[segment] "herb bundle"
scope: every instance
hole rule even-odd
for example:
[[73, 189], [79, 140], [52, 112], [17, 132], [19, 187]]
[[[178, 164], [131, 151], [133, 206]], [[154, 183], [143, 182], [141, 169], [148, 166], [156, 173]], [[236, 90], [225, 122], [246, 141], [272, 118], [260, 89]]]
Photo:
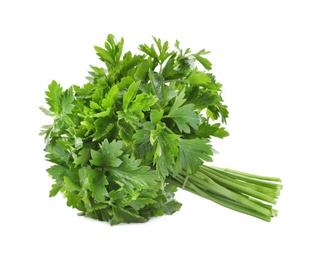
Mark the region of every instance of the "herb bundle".
[[223, 126], [228, 116], [228, 110], [221, 96], [222, 86], [211, 72], [212, 63], [205, 57], [209, 52], [204, 49], [194, 54], [190, 49], [182, 50], [177, 40], [174, 50], [170, 51], [168, 43], [153, 37], [154, 44], [150, 45], [143, 44], [139, 46], [140, 54], [133, 54], [129, 51], [123, 52], [124, 39], [117, 41], [111, 33], [107, 38], [104, 48], [94, 47], [105, 68], [91, 66], [87, 83], [82, 86], [74, 85], [64, 90], [56, 81], [52, 81], [46, 92], [46, 101], [49, 108], [40, 107], [42, 111], [53, 118], [53, 124], [44, 126], [41, 132], [45, 139], [45, 150], [47, 160], [53, 163], [47, 171], [54, 181], [50, 193], [51, 197], [61, 192], [67, 200], [67, 205], [80, 211], [81, 215], [110, 222], [111, 226], [121, 223], [146, 222], [149, 218], [173, 213], [179, 210], [182, 205], [173, 198], [178, 187], [234, 210], [268, 221], [278, 213], [273, 207], [282, 187], [280, 179], [254, 175], [229, 169], [207, 166], [203, 163], [212, 161], [213, 150], [210, 143], [212, 137], [223, 138], [229, 135]]

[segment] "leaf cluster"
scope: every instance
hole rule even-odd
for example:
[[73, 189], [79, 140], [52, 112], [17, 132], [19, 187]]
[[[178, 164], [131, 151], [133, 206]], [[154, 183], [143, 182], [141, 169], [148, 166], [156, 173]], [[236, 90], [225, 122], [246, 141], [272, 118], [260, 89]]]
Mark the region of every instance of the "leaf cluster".
[[145, 44], [139, 45], [140, 54], [133, 54], [129, 51], [123, 52], [124, 39], [117, 40], [110, 33], [103, 47], [95, 47], [95, 51], [104, 65], [103, 69], [92, 65], [87, 84], [80, 86], [74, 85], [64, 90], [55, 80], [50, 83], [46, 92], [47, 108], [40, 107], [42, 111], [53, 119], [53, 124], [44, 126], [41, 132], [46, 142], [45, 150], [47, 160], [53, 163], [47, 171], [54, 181], [49, 196], [54, 196], [60, 191], [67, 200], [67, 205], [79, 210], [82, 215], [109, 222], [113, 224], [147, 221], [151, 217], [174, 213], [182, 205], [173, 198], [177, 187], [167, 181], [183, 172], [189, 176], [197, 171], [204, 161], [211, 161], [213, 152], [210, 143], [211, 136], [222, 138], [229, 135], [221, 124], [226, 122], [228, 111], [221, 96], [221, 85], [210, 71], [213, 64], [204, 56], [210, 52], [203, 50], [192, 54], [190, 49], [182, 50], [177, 40], [174, 50], [170, 50], [169, 43], [153, 37], [154, 43], [150, 46]]

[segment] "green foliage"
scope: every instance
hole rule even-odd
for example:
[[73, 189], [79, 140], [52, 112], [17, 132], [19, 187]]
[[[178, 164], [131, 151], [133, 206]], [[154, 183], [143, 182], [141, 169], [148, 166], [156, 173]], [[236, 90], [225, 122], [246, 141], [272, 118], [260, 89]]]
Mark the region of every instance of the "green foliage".
[[[66, 198], [68, 206], [78, 209], [82, 215], [110, 222], [111, 225], [134, 222], [145, 222], [151, 217], [171, 214], [180, 209], [181, 205], [173, 198], [182, 175], [188, 177], [198, 172], [204, 161], [211, 161], [212, 148], [209, 143], [211, 136], [222, 138], [229, 135], [221, 124], [212, 121], [218, 119], [225, 123], [228, 113], [227, 108], [222, 102], [221, 85], [209, 71], [213, 65], [203, 56], [209, 53], [204, 50], [191, 55], [190, 49], [182, 51], [177, 40], [174, 51], [169, 50], [169, 43], [153, 37], [154, 44], [149, 46], [145, 44], [139, 46], [140, 55], [134, 55], [130, 52], [123, 53], [124, 40], [116, 41], [113, 35], [108, 35], [104, 48], [95, 46], [95, 51], [106, 67], [102, 68], [91, 66], [89, 82], [82, 86], [72, 86], [64, 90], [56, 81], [52, 81], [46, 92], [46, 99], [49, 109], [41, 108], [43, 112], [53, 118], [53, 124], [44, 126], [41, 134], [45, 136], [46, 145], [45, 150], [47, 159], [54, 164], [47, 171], [54, 181], [49, 196], [54, 196], [61, 191]], [[199, 70], [200, 64], [206, 70]]]

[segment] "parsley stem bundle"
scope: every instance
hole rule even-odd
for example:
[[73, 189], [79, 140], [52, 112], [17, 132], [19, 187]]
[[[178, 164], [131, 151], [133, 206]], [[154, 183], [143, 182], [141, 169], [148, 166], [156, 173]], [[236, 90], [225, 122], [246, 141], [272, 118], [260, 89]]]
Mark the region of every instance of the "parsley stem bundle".
[[202, 166], [195, 174], [191, 175], [189, 179], [185, 180], [185, 173], [169, 180], [171, 182], [175, 185], [207, 199], [215, 202], [221, 205], [240, 212], [259, 218], [266, 221], [270, 221], [272, 217], [277, 215], [277, 211], [272, 208], [271, 204], [275, 204], [282, 187], [280, 178], [265, 177], [244, 173], [228, 169], [222, 169], [214, 167]]
[[46, 99], [49, 109], [41, 107], [42, 111], [53, 119], [53, 123], [44, 127], [40, 134], [44, 136], [46, 157], [53, 165], [46, 170], [54, 182], [50, 191], [51, 198], [61, 192], [67, 200], [67, 205], [80, 211], [81, 215], [109, 222], [112, 226], [120, 223], [145, 222], [152, 217], [172, 214], [180, 209], [181, 204], [173, 198], [179, 187], [231, 209], [268, 221], [278, 213], [271, 205], [275, 204], [282, 186], [279, 178], [259, 176], [233, 170], [207, 166], [203, 163], [212, 161], [213, 150], [210, 143], [211, 137], [223, 138], [229, 135], [223, 126], [228, 116], [227, 106], [223, 104], [221, 93], [222, 86], [211, 72], [212, 64], [205, 56], [210, 52], [203, 49], [193, 54], [190, 49], [182, 50], [177, 40], [175, 44], [175, 50], [169, 52], [169, 44], [153, 37], [154, 44], [150, 45], [143, 44], [139, 46], [140, 54], [133, 54], [129, 51], [123, 52], [124, 39], [117, 41], [110, 33], [103, 48], [95, 46], [95, 50], [105, 68], [91, 66], [87, 83], [82, 86], [74, 85], [64, 90], [54, 79], [46, 92]]

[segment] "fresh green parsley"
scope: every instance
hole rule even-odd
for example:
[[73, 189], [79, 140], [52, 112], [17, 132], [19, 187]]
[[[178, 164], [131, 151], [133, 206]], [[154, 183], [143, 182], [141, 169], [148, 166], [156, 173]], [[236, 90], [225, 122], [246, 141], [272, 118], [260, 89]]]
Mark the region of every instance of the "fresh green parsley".
[[112, 226], [120, 223], [147, 222], [150, 218], [175, 213], [182, 205], [174, 199], [175, 192], [181, 188], [234, 210], [268, 221], [278, 213], [273, 207], [282, 187], [280, 178], [263, 177], [228, 169], [206, 166], [203, 162], [211, 162], [213, 153], [211, 142], [212, 137], [223, 138], [229, 135], [224, 126], [228, 117], [228, 110], [221, 96], [222, 86], [211, 72], [212, 63], [205, 57], [209, 52], [204, 49], [194, 54], [190, 49], [182, 50], [177, 40], [174, 50], [170, 50], [168, 43], [153, 37], [154, 43], [150, 45], [139, 45], [139, 54], [123, 51], [124, 39], [118, 41], [110, 33], [103, 47], [95, 47], [95, 51], [105, 66], [102, 68], [91, 66], [87, 83], [82, 86], [73, 85], [65, 90], [54, 80], [50, 83], [46, 92], [46, 101], [48, 108], [41, 107], [42, 111], [53, 119], [53, 124], [44, 126], [41, 132], [45, 139], [46, 159], [53, 164], [46, 170], [54, 182], [50, 191], [51, 198], [61, 191], [67, 201], [67, 205], [78, 210], [81, 215], [109, 222]]

